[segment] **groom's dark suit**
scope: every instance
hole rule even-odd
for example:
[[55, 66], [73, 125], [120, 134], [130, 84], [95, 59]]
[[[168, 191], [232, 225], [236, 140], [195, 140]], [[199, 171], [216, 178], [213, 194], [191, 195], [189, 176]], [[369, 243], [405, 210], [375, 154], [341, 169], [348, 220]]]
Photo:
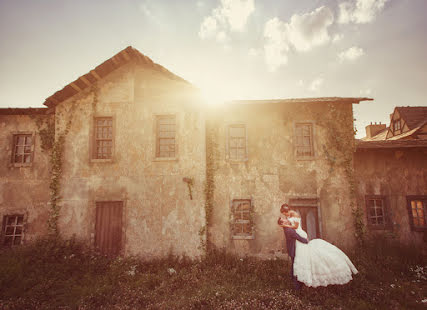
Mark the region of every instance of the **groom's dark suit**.
[[294, 264], [295, 252], [296, 244], [296, 240], [298, 240], [303, 243], [308, 243], [307, 239], [303, 238], [297, 234], [295, 230], [291, 228], [285, 227], [283, 227], [286, 239], [286, 242], [288, 254], [291, 259], [292, 263], [291, 270], [291, 277], [294, 284], [295, 289], [298, 290], [301, 288], [301, 282], [298, 282], [294, 274], [293, 268]]

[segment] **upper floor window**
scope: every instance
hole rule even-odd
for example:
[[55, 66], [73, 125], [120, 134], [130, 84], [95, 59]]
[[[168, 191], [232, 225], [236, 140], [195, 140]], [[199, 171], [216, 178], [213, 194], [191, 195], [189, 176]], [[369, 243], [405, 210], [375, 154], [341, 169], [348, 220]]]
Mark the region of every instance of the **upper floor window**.
[[297, 158], [301, 158], [312, 157], [314, 156], [313, 135], [313, 124], [309, 123], [297, 123], [295, 126], [295, 142], [296, 154]]
[[3, 217], [2, 238], [2, 244], [5, 246], [19, 245], [21, 243], [23, 235], [23, 225], [24, 215], [6, 215]]
[[228, 126], [228, 159], [233, 160], [240, 161], [247, 160], [247, 141], [246, 126], [243, 124], [236, 124]]
[[163, 116], [157, 116], [156, 123], [156, 157], [161, 158], [172, 158], [176, 157], [176, 117], [173, 115], [165, 115]]
[[32, 162], [33, 154], [33, 134], [14, 134], [13, 137], [13, 146], [12, 163], [17, 164], [29, 164]]
[[427, 230], [427, 196], [407, 196], [408, 208], [410, 223], [413, 230], [417, 230], [422, 231]]
[[252, 205], [250, 199], [236, 199], [232, 201], [232, 239], [253, 239], [254, 237], [253, 225], [252, 214]]
[[369, 228], [380, 229], [384, 229], [389, 224], [387, 220], [387, 213], [386, 200], [384, 196], [366, 196], [366, 208], [368, 224]]
[[96, 117], [94, 120], [94, 140], [93, 155], [93, 159], [111, 159], [113, 151], [113, 121], [112, 117]]

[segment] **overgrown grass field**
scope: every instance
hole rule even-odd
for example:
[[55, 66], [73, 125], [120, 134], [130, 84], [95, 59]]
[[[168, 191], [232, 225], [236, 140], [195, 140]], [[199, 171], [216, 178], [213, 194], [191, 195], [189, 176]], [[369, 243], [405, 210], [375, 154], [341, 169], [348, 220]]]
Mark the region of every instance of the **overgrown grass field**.
[[170, 256], [164, 259], [146, 262], [136, 258], [110, 258], [99, 255], [75, 241], [42, 240], [31, 244], [11, 249], [3, 249], [0, 253], [0, 309], [185, 309], [425, 309], [427, 305], [427, 271], [426, 260], [417, 249], [401, 246], [385, 240], [368, 245], [362, 250], [350, 256], [359, 272], [349, 284], [342, 286], [332, 286], [317, 288], [304, 287], [300, 292], [293, 291], [289, 275], [290, 264], [284, 259], [259, 260], [254, 258], [241, 258], [219, 251], [213, 251], [200, 261]]

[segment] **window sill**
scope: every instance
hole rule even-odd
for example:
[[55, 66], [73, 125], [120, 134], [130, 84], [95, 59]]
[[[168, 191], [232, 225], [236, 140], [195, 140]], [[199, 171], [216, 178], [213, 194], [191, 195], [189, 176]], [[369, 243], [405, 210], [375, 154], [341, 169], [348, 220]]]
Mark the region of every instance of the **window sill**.
[[368, 228], [371, 230], [377, 230], [375, 231], [384, 230], [390, 230], [393, 228], [390, 226], [380, 225], [374, 226], [376, 225], [368, 225]]
[[255, 238], [256, 237], [252, 235], [250, 236], [243, 236], [236, 235], [232, 236], [232, 239], [235, 240], [254, 240]]
[[309, 157], [296, 157], [296, 160], [299, 161], [313, 161], [317, 158], [315, 156], [311, 156]]
[[31, 167], [32, 165], [32, 163], [11, 163], [10, 162], [9, 167], [15, 167], [19, 168], [24, 167]]
[[91, 159], [91, 163], [111, 163], [114, 161], [111, 158], [109, 159]]
[[178, 161], [178, 157], [155, 157], [153, 160], [153, 161], [158, 162], [163, 162], [174, 161]]

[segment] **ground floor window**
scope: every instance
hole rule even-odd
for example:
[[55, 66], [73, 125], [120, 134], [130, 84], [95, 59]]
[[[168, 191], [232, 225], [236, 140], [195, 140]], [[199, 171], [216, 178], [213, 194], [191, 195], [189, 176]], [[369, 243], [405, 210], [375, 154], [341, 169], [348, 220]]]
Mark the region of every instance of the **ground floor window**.
[[23, 225], [24, 215], [6, 215], [3, 217], [2, 236], [2, 244], [5, 246], [10, 246], [17, 245], [21, 244], [23, 235]]
[[387, 202], [386, 197], [382, 196], [374, 195], [369, 195], [365, 197], [366, 201], [366, 210], [368, 225], [369, 228], [374, 229], [384, 229], [388, 227], [389, 222], [387, 218]]
[[410, 224], [413, 230], [423, 231], [427, 229], [427, 196], [407, 196], [407, 204], [409, 216]]
[[231, 204], [232, 226], [232, 239], [254, 239], [254, 234], [252, 214], [252, 203], [251, 199], [234, 199]]

